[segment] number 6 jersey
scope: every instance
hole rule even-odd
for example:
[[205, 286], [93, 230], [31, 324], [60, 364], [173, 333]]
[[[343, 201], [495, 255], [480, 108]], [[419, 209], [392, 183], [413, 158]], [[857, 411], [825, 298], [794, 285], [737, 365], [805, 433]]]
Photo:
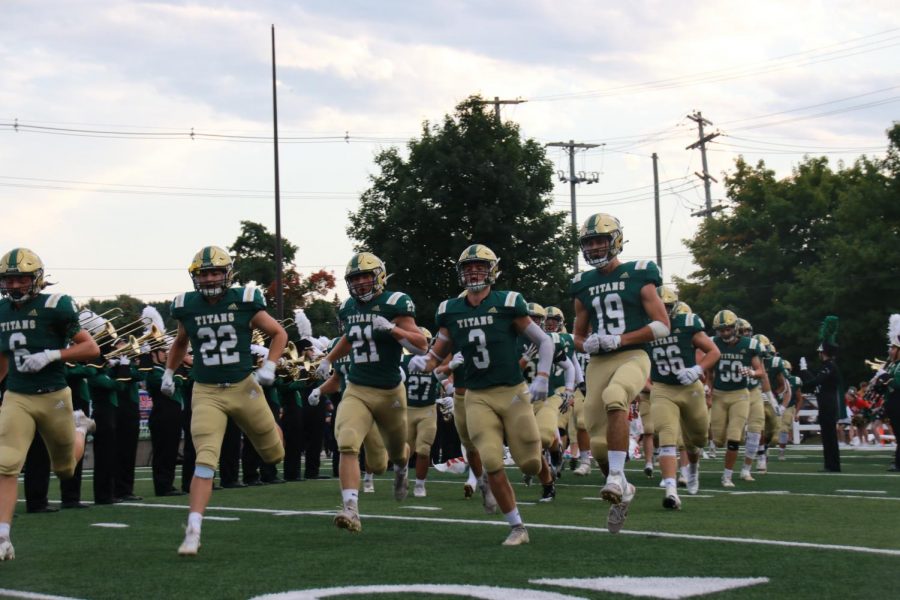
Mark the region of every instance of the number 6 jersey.
[[696, 333], [704, 331], [705, 327], [703, 322], [699, 315], [689, 313], [676, 315], [671, 321], [671, 335], [650, 342], [651, 374], [651, 380], [655, 383], [660, 383], [672, 385], [681, 385], [677, 377], [678, 372], [696, 365], [696, 358], [693, 343], [693, 337]]
[[260, 290], [253, 286], [229, 288], [216, 303], [210, 303], [197, 291], [187, 292], [176, 297], [172, 305], [171, 316], [182, 324], [189, 337], [193, 355], [192, 377], [197, 383], [206, 384], [236, 383], [246, 378], [255, 369], [255, 361], [250, 351], [252, 332], [251, 321], [258, 312], [265, 309], [266, 304]]
[[[578, 273], [573, 279], [569, 289], [569, 295], [580, 301], [589, 312], [592, 333], [616, 335], [638, 330], [647, 325], [651, 321], [644, 309], [641, 297], [641, 289], [648, 284], [652, 284], [655, 288], [662, 283], [657, 265], [653, 261], [641, 260], [642, 261], [623, 262], [610, 273], [602, 273], [598, 268]], [[643, 344], [620, 347], [614, 352], [646, 348]]]

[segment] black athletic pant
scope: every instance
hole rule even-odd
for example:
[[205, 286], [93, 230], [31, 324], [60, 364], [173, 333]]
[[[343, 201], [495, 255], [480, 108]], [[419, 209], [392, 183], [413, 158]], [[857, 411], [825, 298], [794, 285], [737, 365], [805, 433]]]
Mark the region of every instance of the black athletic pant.
[[240, 474], [241, 438], [241, 433], [240, 429], [231, 418], [228, 418], [226, 429], [223, 439], [220, 457], [220, 482], [222, 486], [230, 486], [239, 482]]
[[34, 437], [27, 454], [24, 469], [24, 490], [26, 502], [26, 508], [27, 512], [39, 511], [47, 508], [50, 476], [50, 461], [47, 449], [39, 433], [35, 431]]
[[321, 457], [323, 446], [325, 419], [325, 408], [321, 402], [316, 406], [310, 406], [306, 404], [300, 409], [301, 415], [301, 435], [303, 452], [305, 456], [304, 478], [314, 479], [319, 476]]
[[284, 437], [285, 457], [283, 465], [284, 479], [290, 481], [296, 481], [301, 479], [301, 459], [303, 447], [302, 411], [292, 396], [283, 404], [282, 428]]
[[152, 449], [152, 459], [151, 463], [154, 492], [157, 496], [164, 495], [175, 489], [174, 484], [178, 451], [182, 428], [182, 409], [181, 404], [162, 394], [153, 398], [153, 406], [149, 419], [149, 425]]
[[94, 468], [93, 491], [95, 504], [111, 504], [115, 496], [114, 491], [114, 477], [116, 462], [116, 407], [107, 401], [93, 403], [93, 412], [92, 417], [97, 425], [93, 437]]
[[[267, 482], [271, 482], [278, 479], [277, 464], [267, 464], [263, 462], [261, 457], [253, 446], [250, 440], [244, 435], [241, 454], [241, 461], [243, 473], [243, 482], [247, 484], [251, 484], [258, 481]], [[277, 424], [279, 424], [280, 418], [279, 416], [280, 408], [277, 404], [267, 401], [270, 410]]]
[[115, 411], [116, 430], [115, 443], [114, 492], [116, 499], [134, 495], [134, 481], [137, 449], [140, 425], [139, 404], [123, 396], [126, 394], [119, 394], [119, 404]]
[[[895, 392], [893, 396], [887, 399], [884, 406], [885, 410], [885, 415], [890, 421], [893, 432], [895, 436], [900, 437], [900, 392]], [[900, 470], [900, 439], [895, 439], [896, 444], [893, 465]]]

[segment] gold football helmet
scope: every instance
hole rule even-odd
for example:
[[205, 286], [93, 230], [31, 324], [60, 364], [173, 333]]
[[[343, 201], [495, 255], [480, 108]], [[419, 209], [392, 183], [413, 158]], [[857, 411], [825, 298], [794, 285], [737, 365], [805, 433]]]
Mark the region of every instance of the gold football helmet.
[[544, 307], [539, 304], [531, 302], [532, 303], [527, 303], [527, 308], [528, 314], [537, 325], [543, 328], [545, 320], [547, 316], [547, 312]]
[[[0, 294], [9, 297], [14, 304], [21, 304], [35, 297], [47, 285], [44, 279], [44, 265], [40, 258], [32, 251], [26, 248], [14, 248], [3, 256], [0, 260]], [[13, 289], [9, 287], [8, 278], [14, 276], [24, 276], [30, 276], [32, 280], [30, 286], [25, 289]]]
[[690, 314], [692, 311], [691, 307], [686, 303], [682, 301], [677, 301], [674, 305], [671, 312], [670, 316], [674, 316], [680, 314]]
[[745, 337], [753, 337], [753, 328], [749, 321], [742, 318], [738, 318], [737, 321], [738, 321], [736, 326], [738, 334]]
[[[368, 252], [361, 252], [354, 255], [349, 262], [345, 271], [345, 279], [350, 295], [357, 300], [364, 303], [371, 300], [383, 292], [387, 281], [386, 265], [375, 254]], [[361, 280], [356, 276], [370, 272], [373, 276], [372, 281]]]
[[[196, 253], [189, 267], [189, 273], [192, 279], [196, 291], [207, 297], [216, 297], [222, 295], [232, 285], [233, 271], [233, 262], [231, 256], [223, 249], [217, 246], [206, 246]], [[224, 273], [223, 279], [203, 283], [199, 281], [200, 272], [220, 270]]]
[[[495, 283], [500, 274], [499, 269], [499, 259], [491, 249], [481, 244], [472, 244], [463, 251], [457, 262], [457, 271], [460, 284], [469, 291], [474, 292], [482, 290]], [[482, 263], [486, 266], [485, 270], [476, 271], [466, 275], [464, 271], [465, 264]]]
[[735, 338], [738, 319], [734, 312], [727, 310], [721, 310], [714, 315], [713, 324], [713, 328], [724, 342], [730, 342]]
[[785, 367], [788, 372], [792, 371], [792, 365], [789, 360], [784, 360], [783, 362]]
[[544, 325], [544, 329], [549, 333], [558, 333], [564, 330], [565, 317], [563, 312], [558, 307], [550, 306], [546, 308], [546, 315]]
[[[623, 236], [621, 224], [617, 218], [604, 213], [597, 213], [588, 218], [580, 229], [579, 240], [583, 255], [587, 263], [597, 268], [602, 268], [621, 252], [623, 245]], [[594, 248], [585, 248], [585, 243], [589, 240], [600, 237], [608, 238], [609, 244], [605, 254], [601, 255], [601, 250]]]
[[768, 337], [762, 334], [756, 334], [751, 337], [757, 340], [761, 356], [769, 356], [773, 354], [771, 351], [771, 343]]
[[678, 301], [678, 294], [670, 285], [661, 285], [656, 288], [657, 293], [665, 306], [670, 317], [675, 316], [674, 308]]

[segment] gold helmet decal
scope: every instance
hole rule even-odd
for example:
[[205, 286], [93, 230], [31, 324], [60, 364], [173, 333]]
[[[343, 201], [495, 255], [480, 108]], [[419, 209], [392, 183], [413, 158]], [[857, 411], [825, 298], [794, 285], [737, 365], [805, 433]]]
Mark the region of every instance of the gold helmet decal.
[[730, 342], [736, 337], [736, 328], [738, 319], [735, 313], [729, 310], [721, 310], [714, 315], [713, 324], [713, 329], [716, 331], [723, 341]]
[[[217, 246], [206, 246], [196, 253], [189, 267], [189, 273], [193, 281], [195, 290], [207, 297], [216, 297], [222, 295], [232, 285], [233, 271], [233, 261], [227, 251]], [[221, 271], [225, 274], [223, 278], [204, 282], [200, 282], [200, 274], [205, 271]]]
[[544, 324], [544, 330], [550, 333], [563, 332], [565, 320], [564, 313], [558, 307], [550, 306], [546, 308], [546, 316]]
[[[26, 248], [15, 248], [2, 256], [0, 260], [0, 294], [9, 297], [11, 301], [17, 304], [23, 303], [35, 297], [47, 285], [44, 279], [44, 265], [40, 258], [32, 251]], [[31, 285], [24, 289], [20, 288], [11, 289], [8, 279], [14, 276], [31, 276]]]
[[[348, 263], [345, 272], [345, 279], [350, 295], [357, 300], [364, 303], [368, 302], [383, 292], [387, 281], [386, 267], [379, 257], [369, 252], [361, 252], [354, 255]], [[374, 275], [372, 279], [360, 278], [359, 275], [370, 273]]]
[[[588, 218], [580, 229], [579, 240], [583, 255], [587, 263], [597, 268], [601, 268], [605, 266], [621, 252], [623, 244], [623, 236], [621, 224], [617, 218], [604, 213], [597, 213]], [[609, 238], [608, 248], [604, 253], [601, 249], [585, 247], [588, 242], [597, 238]]]
[[[494, 284], [499, 276], [499, 259], [491, 249], [481, 244], [472, 244], [464, 250], [457, 261], [457, 271], [460, 284], [469, 291], [476, 292]], [[466, 276], [465, 265], [482, 263], [487, 268], [480, 270], [472, 271]]]

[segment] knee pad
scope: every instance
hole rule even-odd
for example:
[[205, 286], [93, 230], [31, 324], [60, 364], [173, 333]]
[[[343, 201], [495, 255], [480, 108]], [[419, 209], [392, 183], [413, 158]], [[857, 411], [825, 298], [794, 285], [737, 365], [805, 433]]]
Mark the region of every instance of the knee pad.
[[727, 450], [732, 451], [738, 451], [739, 449], [740, 443], [737, 441], [732, 440], [728, 440], [727, 443]]
[[779, 444], [784, 445], [786, 445], [788, 441], [788, 433], [786, 432], [780, 432], [779, 435]]
[[214, 469], [208, 466], [199, 464], [195, 466], [194, 475], [195, 477], [203, 479], [212, 479], [215, 473]]
[[664, 446], [659, 449], [659, 456], [661, 457], [665, 456], [676, 457], [677, 453], [675, 446]]

